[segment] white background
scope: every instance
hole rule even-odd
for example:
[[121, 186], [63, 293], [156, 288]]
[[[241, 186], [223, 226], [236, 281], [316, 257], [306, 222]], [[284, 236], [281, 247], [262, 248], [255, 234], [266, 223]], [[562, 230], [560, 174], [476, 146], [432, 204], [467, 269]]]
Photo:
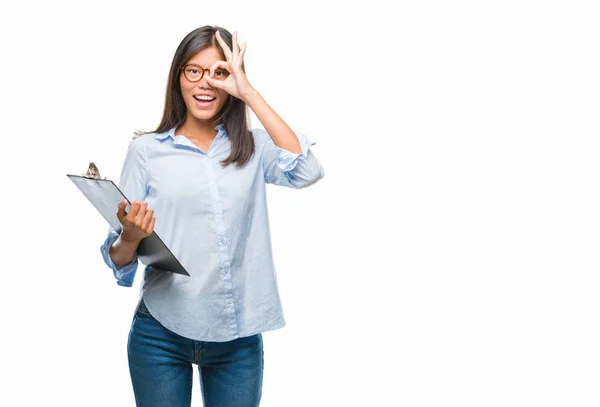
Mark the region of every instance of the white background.
[[[91, 160], [99, 166], [102, 176], [117, 180], [133, 130], [153, 130], [161, 119], [168, 68], [178, 43], [193, 29], [210, 23], [239, 31], [240, 41], [248, 43], [246, 62], [249, 81], [293, 128], [307, 134], [327, 176], [306, 190], [268, 189], [275, 260], [287, 327], [264, 334], [265, 364], [262, 406], [600, 406], [599, 260], [600, 222], [598, 211], [600, 73], [598, 12], [591, 1], [420, 1], [398, 3], [394, 11], [382, 0], [363, 2], [160, 2], [59, 2], [25, 2], [0, 9], [1, 73], [2, 274], [0, 368], [3, 374], [0, 406], [134, 406], [126, 356], [126, 342], [141, 279], [140, 267], [134, 288], [118, 287], [99, 250], [108, 226], [65, 174], [83, 172]], [[196, 371], [192, 404], [202, 405]]]

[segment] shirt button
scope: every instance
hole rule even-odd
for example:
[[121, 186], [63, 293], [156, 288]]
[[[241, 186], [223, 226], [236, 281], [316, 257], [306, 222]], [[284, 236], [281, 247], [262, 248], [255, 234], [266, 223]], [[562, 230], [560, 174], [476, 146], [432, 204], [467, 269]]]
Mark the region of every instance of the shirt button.
[[225, 242], [226, 242], [224, 238], [220, 238], [219, 241], [221, 244], [225, 244]]

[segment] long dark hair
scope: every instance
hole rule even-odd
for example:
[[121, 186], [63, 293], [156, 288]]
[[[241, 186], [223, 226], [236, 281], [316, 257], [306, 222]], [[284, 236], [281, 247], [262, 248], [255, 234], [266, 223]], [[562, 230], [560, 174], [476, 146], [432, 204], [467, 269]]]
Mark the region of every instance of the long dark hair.
[[[169, 74], [163, 115], [160, 123], [155, 131], [147, 132], [136, 132], [134, 137], [144, 134], [165, 132], [184, 123], [186, 118], [187, 110], [181, 91], [180, 84], [181, 67], [185, 65], [195, 54], [204, 49], [215, 46], [224, 61], [226, 56], [215, 37], [215, 32], [219, 31], [222, 38], [232, 50], [232, 36], [230, 32], [223, 28], [216, 26], [203, 26], [192, 31], [181, 41], [174, 55]], [[250, 159], [254, 152], [254, 142], [249, 128], [246, 104], [241, 100], [230, 95], [216, 119], [219, 124], [223, 124], [231, 142], [231, 151], [229, 157], [220, 162], [224, 167], [234, 162], [237, 167], [243, 167]], [[244, 63], [241, 67], [245, 73]]]

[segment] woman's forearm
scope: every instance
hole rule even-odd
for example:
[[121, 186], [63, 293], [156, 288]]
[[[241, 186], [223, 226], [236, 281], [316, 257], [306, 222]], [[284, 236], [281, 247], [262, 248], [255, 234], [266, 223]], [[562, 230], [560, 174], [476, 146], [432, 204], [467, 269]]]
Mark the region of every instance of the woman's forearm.
[[137, 248], [141, 240], [137, 240], [130, 241], [126, 239], [123, 239], [123, 235], [122, 233], [112, 245], [109, 250], [109, 254], [114, 264], [119, 268], [131, 263], [135, 256]]
[[244, 98], [245, 102], [255, 114], [264, 127], [276, 146], [292, 153], [297, 154], [302, 153], [299, 142], [295, 134], [282, 118], [271, 108], [258, 92], [253, 89], [246, 94]]

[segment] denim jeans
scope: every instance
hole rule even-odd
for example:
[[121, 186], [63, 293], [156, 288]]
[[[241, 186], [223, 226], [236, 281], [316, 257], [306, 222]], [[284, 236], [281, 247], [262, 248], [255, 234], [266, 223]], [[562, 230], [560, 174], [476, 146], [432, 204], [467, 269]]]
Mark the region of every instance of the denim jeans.
[[128, 340], [128, 357], [131, 378], [137, 407], [187, 407], [191, 405], [191, 399], [193, 375], [193, 363], [198, 366], [204, 407], [257, 407], [261, 400], [264, 356], [262, 337], [260, 333], [226, 342], [208, 342], [189, 339], [181, 336], [165, 328], [149, 313], [142, 300], [134, 316]]

